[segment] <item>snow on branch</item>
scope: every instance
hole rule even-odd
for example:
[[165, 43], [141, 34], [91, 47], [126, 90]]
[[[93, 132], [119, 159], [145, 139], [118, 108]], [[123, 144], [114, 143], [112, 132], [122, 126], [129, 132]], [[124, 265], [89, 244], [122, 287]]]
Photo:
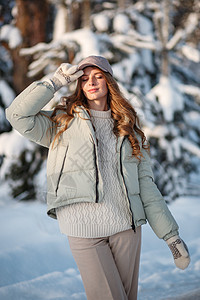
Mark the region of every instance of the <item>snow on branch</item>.
[[152, 35], [150, 35], [151, 33], [147, 35], [141, 34], [136, 31], [132, 29], [128, 31], [128, 36], [138, 40], [140, 41], [149, 42], [155, 43], [155, 40], [154, 40]]
[[167, 136], [169, 133], [169, 127], [162, 125], [157, 125], [152, 128], [148, 127], [145, 127], [145, 134], [149, 137], [153, 137], [159, 139], [163, 137], [163, 136]]
[[66, 51], [64, 47], [62, 47], [64, 48], [59, 50], [61, 51], [55, 51], [57, 50], [53, 49], [44, 53], [41, 53], [40, 57], [36, 60], [32, 62], [29, 66], [29, 70], [27, 74], [28, 77], [32, 77], [38, 74], [48, 66], [51, 64], [51, 69], [54, 71], [55, 68], [53, 66], [54, 64], [56, 68], [58, 64], [60, 64], [61, 61], [65, 61], [66, 59]]
[[133, 47], [128, 45], [124, 44], [124, 38], [121, 39], [119, 35], [115, 36], [112, 37], [112, 42], [115, 47], [120, 50], [126, 53], [131, 54], [133, 53]]
[[145, 10], [154, 11], [152, 12], [159, 10], [160, 8], [160, 3], [158, 3], [155, 1], [150, 2], [152, 1], [139, 1], [137, 2], [133, 5], [136, 10], [142, 12]]
[[[80, 57], [77, 57], [77, 61], [92, 54], [95, 55], [99, 55], [99, 40], [95, 34], [89, 29], [79, 29], [81, 30], [76, 30], [72, 32], [65, 33], [60, 40], [54, 40], [48, 44], [44, 43], [40, 43], [30, 48], [24, 48], [19, 51], [21, 56], [33, 55], [34, 59], [33, 63], [29, 64], [29, 69], [28, 76], [31, 77], [36, 75], [46, 68], [50, 64], [55, 64], [50, 68], [52, 69], [57, 66], [62, 62], [68, 62], [69, 60], [70, 53], [73, 53], [73, 57], [77, 53], [79, 48], [81, 48], [81, 53]], [[90, 43], [87, 43], [89, 39]]]
[[181, 53], [188, 59], [196, 63], [200, 63], [200, 52], [197, 48], [196, 50], [195, 48], [188, 45], [183, 45], [181, 48]]
[[6, 41], [8, 44], [10, 49], [13, 49], [19, 46], [22, 42], [22, 38], [20, 30], [16, 27], [12, 25], [8, 24], [2, 26], [0, 32], [0, 40], [2, 41]]
[[184, 36], [184, 30], [182, 29], [178, 29], [174, 35], [172, 37], [167, 43], [166, 48], [169, 50], [171, 50], [175, 48], [175, 47]]
[[48, 51], [53, 45], [50, 46], [51, 42], [50, 44], [43, 43], [39, 43], [34, 46], [29, 48], [24, 48], [20, 49], [20, 55], [22, 56], [33, 55], [44, 51]]
[[166, 121], [170, 122], [173, 120], [174, 114], [177, 111], [182, 111], [182, 110], [184, 106], [184, 101], [182, 93], [177, 89], [177, 86], [175, 82], [174, 84], [174, 80], [164, 76], [161, 76], [159, 83], [152, 88], [150, 92], [146, 95], [148, 99], [152, 99], [157, 98], [162, 108], [163, 114]]
[[153, 51], [157, 51], [157, 50], [161, 49], [161, 45], [160, 42], [156, 41], [155, 42], [151, 42], [136, 40], [134, 37], [130, 36], [124, 36], [124, 41], [123, 41], [126, 45], [131, 46], [138, 48], [148, 49]]
[[170, 50], [174, 49], [177, 44], [182, 40], [186, 39], [196, 28], [198, 25], [198, 15], [195, 13], [191, 13], [188, 17], [188, 18], [185, 24], [185, 29], [178, 29], [174, 35], [168, 42], [166, 46], [167, 49]]
[[183, 93], [188, 94], [186, 95], [190, 95], [194, 97], [195, 97], [196, 100], [199, 105], [200, 103], [200, 88], [192, 85], [189, 85], [179, 84], [179, 90]]
[[188, 151], [195, 155], [196, 156], [200, 157], [200, 151], [199, 147], [195, 145], [195, 144], [190, 141], [192, 140], [187, 140], [180, 137], [179, 136], [176, 140], [176, 142], [180, 143], [180, 144], [182, 147], [183, 148]]
[[[58, 40], [54, 40], [48, 44], [44, 43], [40, 43], [30, 48], [24, 48], [20, 50], [20, 56], [34, 55], [34, 60], [29, 66], [29, 71], [27, 75], [30, 77], [32, 77], [38, 74], [46, 68], [49, 64], [53, 64], [57, 67], [61, 62], [65, 61], [69, 61], [69, 53], [73, 52], [75, 54], [78, 47], [82, 47], [82, 51], [85, 50], [87, 57], [87, 51], [89, 54], [94, 53], [98, 54], [98, 48], [96, 45], [96, 40], [90, 31], [86, 30], [78, 30], [73, 32], [67, 33], [63, 35], [62, 39]], [[85, 40], [90, 40], [90, 43], [86, 43]], [[90, 39], [87, 37], [90, 36]]]

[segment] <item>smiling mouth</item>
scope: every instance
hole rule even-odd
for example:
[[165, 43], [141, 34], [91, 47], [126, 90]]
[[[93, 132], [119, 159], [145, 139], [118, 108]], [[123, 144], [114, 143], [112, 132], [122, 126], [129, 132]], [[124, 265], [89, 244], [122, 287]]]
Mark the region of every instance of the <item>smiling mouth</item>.
[[98, 88], [96, 88], [88, 90], [89, 93], [94, 93], [98, 91]]

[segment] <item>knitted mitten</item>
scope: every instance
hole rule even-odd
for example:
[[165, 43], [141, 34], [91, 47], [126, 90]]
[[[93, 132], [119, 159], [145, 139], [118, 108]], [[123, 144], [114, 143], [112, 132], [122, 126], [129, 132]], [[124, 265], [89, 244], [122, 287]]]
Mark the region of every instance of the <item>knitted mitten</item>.
[[62, 86], [67, 85], [76, 80], [84, 74], [82, 70], [78, 70], [78, 66], [76, 65], [71, 66], [73, 65], [66, 63], [64, 63], [60, 65], [51, 79], [46, 79], [45, 82], [47, 82], [52, 86], [53, 86], [55, 92], [59, 90]]
[[188, 267], [188, 266], [190, 262], [190, 257], [188, 249], [186, 245], [182, 239], [177, 235], [172, 237], [167, 240], [166, 241], [172, 253], [174, 260], [175, 263], [177, 267], [183, 270]]

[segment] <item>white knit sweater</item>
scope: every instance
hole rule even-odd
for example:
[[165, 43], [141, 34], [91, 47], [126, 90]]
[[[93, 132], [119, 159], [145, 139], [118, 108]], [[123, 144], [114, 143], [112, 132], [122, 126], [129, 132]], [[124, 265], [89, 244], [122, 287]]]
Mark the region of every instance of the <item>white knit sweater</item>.
[[111, 110], [103, 111], [90, 110], [92, 122], [96, 130], [96, 136], [98, 140], [98, 150], [99, 166], [103, 181], [104, 194], [105, 196], [103, 202], [99, 203], [77, 203], [68, 205], [57, 209], [57, 218], [61, 232], [69, 236], [92, 238], [109, 236], [121, 231], [123, 231], [131, 228], [131, 213], [129, 209], [129, 205], [122, 190], [118, 179], [117, 170], [116, 144], [117, 140], [112, 130], [113, 128], [113, 121], [111, 117]]

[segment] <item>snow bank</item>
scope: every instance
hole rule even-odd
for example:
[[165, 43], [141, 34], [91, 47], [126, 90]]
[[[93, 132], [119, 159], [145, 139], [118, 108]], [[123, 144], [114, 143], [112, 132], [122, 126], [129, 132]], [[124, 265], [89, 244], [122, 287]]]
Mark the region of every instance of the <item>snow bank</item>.
[[12, 200], [7, 197], [7, 186], [1, 186], [1, 196], [0, 201], [1, 213], [0, 222], [3, 229], [0, 234], [1, 238], [0, 260], [1, 264], [0, 275], [0, 299], [8, 300], [13, 299], [27, 299], [31, 300], [56, 299], [86, 299], [83, 293], [83, 288], [81, 280], [68, 246], [66, 238], [60, 234], [56, 220], [51, 219], [46, 216], [46, 206], [39, 202], [17, 202]]
[[172, 203], [169, 207], [179, 225], [180, 229], [179, 231], [180, 235], [187, 244], [188, 245], [191, 257], [191, 263], [187, 269], [183, 271], [175, 267], [170, 251], [164, 242], [158, 239], [152, 232], [151, 228], [148, 226], [143, 226], [143, 245], [141, 259], [141, 264], [139, 286], [139, 300], [160, 300], [169, 299], [169, 297], [176, 297], [179, 295], [187, 293], [200, 287], [200, 255], [199, 251], [200, 243], [199, 231], [200, 221], [199, 214], [200, 216], [200, 198], [190, 198], [180, 198]]
[[[0, 227], [5, 229], [0, 232], [1, 245], [0, 254], [0, 299], [8, 300], [13, 299], [34, 300], [55, 299], [66, 300], [86, 300], [83, 285], [78, 271], [65, 236], [60, 234], [58, 225], [56, 221], [46, 216], [46, 206], [40, 202], [17, 202], [11, 199], [7, 195], [7, 185], [1, 186], [0, 207]], [[199, 251], [200, 245], [199, 231], [200, 221], [199, 215], [200, 207], [200, 198], [180, 198], [171, 205], [170, 209], [175, 217], [180, 227], [180, 235], [185, 241], [189, 247], [192, 259], [189, 268], [183, 271], [176, 268], [170, 251], [165, 243], [157, 238], [148, 225], [143, 226], [143, 237], [140, 274], [139, 283], [139, 300], [159, 300], [187, 293], [198, 288], [200, 283], [200, 255]]]

